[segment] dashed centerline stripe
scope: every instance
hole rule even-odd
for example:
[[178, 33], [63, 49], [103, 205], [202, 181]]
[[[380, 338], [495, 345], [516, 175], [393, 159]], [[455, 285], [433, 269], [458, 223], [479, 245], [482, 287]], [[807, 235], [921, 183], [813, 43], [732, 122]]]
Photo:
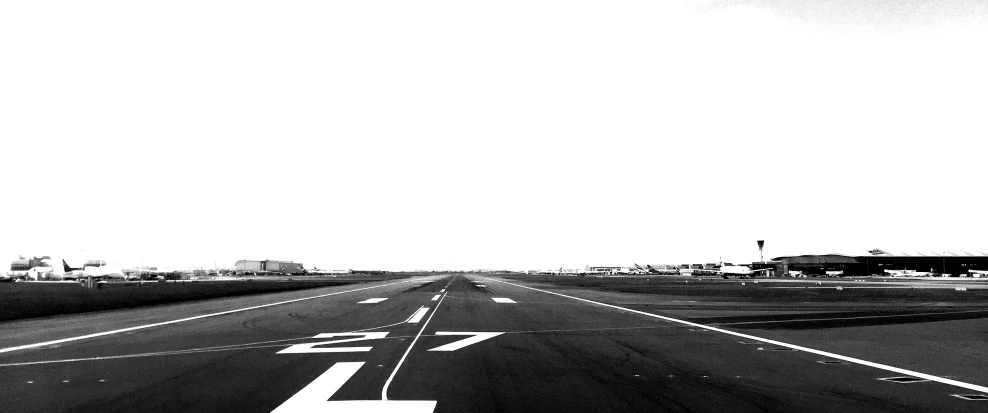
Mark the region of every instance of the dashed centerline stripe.
[[440, 295], [435, 295], [431, 300], [431, 301], [435, 301], [439, 299], [440, 297]]
[[516, 303], [515, 301], [509, 298], [505, 298], [495, 297], [496, 298], [492, 298], [492, 300], [498, 303]]
[[360, 304], [374, 304], [382, 302], [388, 299], [386, 298], [373, 298], [358, 302]]
[[414, 324], [420, 322], [423, 317], [428, 313], [429, 309], [428, 307], [421, 307], [420, 309], [416, 311], [413, 315], [407, 322], [408, 323]]
[[877, 363], [851, 357], [768, 339], [714, 327], [650, 313], [563, 294], [512, 283], [500, 280], [481, 277], [491, 281], [580, 301], [601, 306], [673, 322], [752, 340], [757, 340], [765, 344], [771, 344], [853, 363], [902, 374], [963, 388], [988, 394], [988, 387], [978, 385], [932, 375]]

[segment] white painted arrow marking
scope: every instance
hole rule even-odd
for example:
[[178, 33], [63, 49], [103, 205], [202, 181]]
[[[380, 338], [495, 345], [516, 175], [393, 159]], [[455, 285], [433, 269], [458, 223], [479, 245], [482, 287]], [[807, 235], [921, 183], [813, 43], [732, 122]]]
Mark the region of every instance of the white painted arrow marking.
[[373, 298], [362, 301], [357, 303], [364, 304], [372, 304], [379, 303], [383, 301], [387, 300], [387, 298]]
[[431, 351], [454, 351], [465, 347], [497, 336], [503, 334], [503, 332], [444, 332], [438, 331], [434, 334], [438, 336], [449, 335], [467, 335], [472, 337], [467, 338], [451, 343], [435, 348], [428, 350]]
[[370, 351], [373, 347], [344, 347], [322, 348], [314, 348], [314, 346], [320, 345], [341, 343], [384, 338], [389, 332], [362, 332], [360, 333], [322, 333], [312, 338], [353, 337], [357, 338], [298, 344], [291, 346], [276, 353], [277, 354], [323, 353], [352, 352], [365, 352]]
[[335, 364], [312, 382], [272, 411], [272, 413], [319, 413], [331, 411], [336, 412], [392, 412], [433, 413], [437, 401], [389, 401], [377, 400], [327, 401], [366, 363], [362, 362], [341, 362]]

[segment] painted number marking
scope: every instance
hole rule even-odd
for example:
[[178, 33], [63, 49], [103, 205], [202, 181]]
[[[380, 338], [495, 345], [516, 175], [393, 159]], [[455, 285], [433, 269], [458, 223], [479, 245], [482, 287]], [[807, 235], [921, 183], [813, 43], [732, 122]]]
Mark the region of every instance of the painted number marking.
[[438, 336], [451, 335], [466, 335], [470, 337], [461, 340], [428, 350], [431, 351], [454, 351], [480, 342], [497, 336], [503, 334], [503, 332], [448, 332], [438, 331], [434, 334]]
[[384, 338], [389, 332], [368, 332], [364, 333], [322, 333], [312, 338], [354, 337], [346, 339], [318, 342], [298, 344], [289, 347], [276, 353], [277, 354], [323, 353], [354, 352], [365, 352], [370, 351], [373, 347], [347, 347], [315, 348], [315, 346], [351, 342]]
[[393, 412], [430, 413], [434, 411], [437, 401], [401, 401], [367, 400], [327, 401], [366, 363], [362, 362], [342, 362], [335, 364], [325, 372], [275, 409], [271, 413], [291, 413], [342, 412]]

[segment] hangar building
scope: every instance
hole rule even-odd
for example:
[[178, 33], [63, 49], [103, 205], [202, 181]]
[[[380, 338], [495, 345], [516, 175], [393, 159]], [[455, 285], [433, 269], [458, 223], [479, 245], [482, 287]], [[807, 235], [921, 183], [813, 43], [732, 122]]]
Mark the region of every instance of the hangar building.
[[301, 274], [305, 273], [302, 263], [295, 263], [291, 261], [263, 260], [239, 260], [235, 263], [234, 270], [237, 274], [252, 273], [271, 273], [294, 274]]
[[773, 259], [777, 274], [786, 274], [792, 271], [799, 271], [808, 275], [824, 275], [828, 272], [840, 271], [845, 276], [885, 275], [885, 270], [910, 270], [957, 276], [968, 276], [970, 270], [988, 270], [988, 250], [958, 251], [888, 251], [873, 249], [864, 254], [834, 254], [787, 256], [777, 257]]

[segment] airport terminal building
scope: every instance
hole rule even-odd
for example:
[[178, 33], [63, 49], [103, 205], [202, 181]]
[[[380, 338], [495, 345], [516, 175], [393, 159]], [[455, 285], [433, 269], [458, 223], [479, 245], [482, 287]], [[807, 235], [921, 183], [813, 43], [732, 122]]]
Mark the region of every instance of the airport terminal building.
[[920, 272], [927, 272], [941, 275], [968, 276], [970, 270], [988, 270], [988, 250], [958, 251], [889, 251], [874, 249], [864, 254], [838, 254], [783, 256], [774, 258], [772, 262], [753, 265], [765, 268], [774, 267], [776, 275], [784, 275], [796, 271], [808, 275], [832, 275], [855, 276], [886, 275], [889, 271], [910, 270]]
[[302, 263], [296, 263], [292, 261], [264, 260], [239, 260], [235, 263], [234, 272], [238, 274], [252, 273], [254, 274], [271, 273], [294, 274], [301, 274], [305, 273]]

